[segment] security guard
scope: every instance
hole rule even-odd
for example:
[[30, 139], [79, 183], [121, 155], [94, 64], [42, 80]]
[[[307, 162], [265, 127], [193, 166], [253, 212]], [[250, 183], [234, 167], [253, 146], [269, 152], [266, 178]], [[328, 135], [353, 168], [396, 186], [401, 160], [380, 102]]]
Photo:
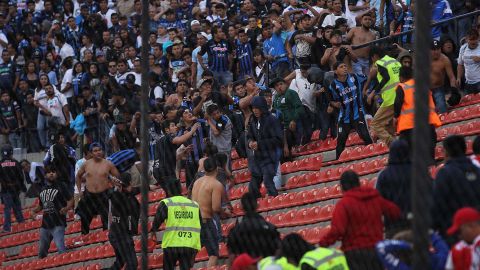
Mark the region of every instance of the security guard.
[[286, 236], [282, 241], [282, 245], [281, 250], [283, 255], [287, 258], [288, 262], [299, 267], [296, 269], [329, 270], [349, 270], [348, 264], [344, 255], [341, 251], [335, 249], [321, 248], [316, 248], [307, 242], [298, 234], [293, 233]]
[[383, 141], [388, 145], [394, 140], [394, 131], [393, 122], [394, 112], [395, 90], [399, 82], [399, 72], [401, 65], [397, 60], [385, 54], [385, 52], [380, 47], [373, 47], [370, 51], [371, 62], [374, 63], [377, 69], [377, 78], [378, 82], [373, 91], [380, 94], [382, 99], [382, 103], [378, 109], [371, 123], [372, 129], [378, 138]]
[[[411, 138], [414, 126], [414, 104], [415, 82], [413, 78], [413, 70], [409, 67], [402, 67], [400, 70], [400, 78], [401, 82], [396, 89], [396, 96], [394, 106], [394, 114], [397, 119], [397, 132], [400, 136], [400, 139], [406, 140], [411, 147]], [[429, 119], [431, 140], [430, 151], [432, 158], [434, 158], [434, 153], [436, 142], [436, 135], [435, 128], [441, 126], [441, 122], [439, 117], [435, 111], [435, 106], [430, 90], [429, 92]]]
[[201, 226], [201, 219], [200, 210], [198, 204], [182, 196], [181, 195], [181, 185], [179, 180], [175, 179], [168, 181], [166, 185], [167, 198], [161, 201], [156, 213], [152, 226], [151, 233], [154, 239], [156, 236], [156, 232], [161, 224], [166, 220], [166, 227], [163, 235], [162, 246], [164, 256], [163, 259], [163, 269], [168, 270], [174, 270], [178, 261], [181, 270], [187, 270], [192, 268], [194, 264], [196, 254], [201, 248], [200, 236]]
[[261, 270], [296, 270], [297, 268], [293, 265], [289, 263], [286, 257], [281, 257], [269, 256], [259, 261], [258, 265], [258, 269]]

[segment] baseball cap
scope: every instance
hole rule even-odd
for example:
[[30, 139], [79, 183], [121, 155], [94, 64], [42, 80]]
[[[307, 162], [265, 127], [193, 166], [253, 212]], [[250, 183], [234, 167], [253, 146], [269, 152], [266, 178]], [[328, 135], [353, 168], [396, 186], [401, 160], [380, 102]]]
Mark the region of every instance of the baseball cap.
[[475, 209], [476, 208], [469, 207], [465, 207], [456, 211], [456, 212], [453, 218], [453, 223], [451, 227], [447, 230], [448, 235], [452, 235], [456, 233], [462, 225], [473, 222], [480, 221], [480, 212]]
[[126, 77], [125, 81], [128, 83], [135, 83], [135, 76], [132, 74], [128, 74]]
[[197, 34], [197, 37], [202, 36], [207, 40], [209, 40], [209, 38], [208, 34], [204, 32], [201, 32]]
[[278, 78], [274, 78], [270, 83], [269, 86], [270, 88], [274, 88], [277, 84], [281, 82], [285, 82], [283, 78], [276, 77]]
[[255, 264], [260, 260], [257, 258], [255, 259], [246, 253], [243, 253], [235, 258], [232, 265], [232, 270], [242, 270], [247, 269], [247, 267]]
[[197, 88], [199, 88], [205, 83], [213, 83], [212, 79], [201, 79], [197, 84]]
[[200, 22], [197, 20], [192, 20], [190, 24], [191, 26], [196, 25], [200, 25]]
[[441, 48], [441, 43], [437, 40], [433, 40], [431, 44], [431, 49], [437, 49]]

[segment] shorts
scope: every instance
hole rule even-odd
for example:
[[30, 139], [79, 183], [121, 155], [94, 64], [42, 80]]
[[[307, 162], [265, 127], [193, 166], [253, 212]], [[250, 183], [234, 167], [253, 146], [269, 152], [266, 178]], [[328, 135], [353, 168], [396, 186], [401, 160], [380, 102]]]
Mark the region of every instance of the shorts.
[[219, 256], [219, 247], [220, 239], [219, 224], [212, 218], [208, 218], [210, 219], [204, 219], [204, 221], [201, 228], [201, 242], [202, 246], [205, 246], [208, 256]]

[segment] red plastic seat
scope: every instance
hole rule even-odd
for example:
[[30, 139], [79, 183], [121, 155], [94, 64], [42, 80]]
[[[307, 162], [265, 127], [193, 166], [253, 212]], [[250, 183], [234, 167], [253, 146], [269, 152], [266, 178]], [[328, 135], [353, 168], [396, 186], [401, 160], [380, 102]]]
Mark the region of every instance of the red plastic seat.
[[316, 171], [320, 170], [321, 166], [322, 168], [323, 156], [321, 155], [316, 155], [318, 156], [311, 157], [304, 160], [304, 164], [303, 166], [305, 170]]
[[152, 254], [147, 257], [149, 257], [148, 260], [149, 260], [148, 267], [150, 269], [158, 269], [163, 267], [163, 253], [159, 253], [161, 254]]
[[205, 248], [202, 248], [197, 254], [195, 260], [195, 261], [199, 262], [197, 261], [203, 261], [208, 260], [208, 256], [207, 252]]

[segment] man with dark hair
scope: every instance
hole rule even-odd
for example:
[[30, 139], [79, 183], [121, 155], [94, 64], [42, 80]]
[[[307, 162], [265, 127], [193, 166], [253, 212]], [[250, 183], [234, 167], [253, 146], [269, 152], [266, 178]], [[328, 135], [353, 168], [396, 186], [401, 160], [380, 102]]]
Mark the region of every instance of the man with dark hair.
[[330, 96], [329, 109], [326, 111], [333, 111], [333, 107], [339, 109], [338, 124], [338, 133], [336, 151], [336, 158], [339, 158], [344, 149], [351, 129], [355, 129], [366, 145], [371, 144], [372, 142], [365, 118], [363, 106], [361, 88], [362, 90], [365, 79], [363, 76], [355, 74], [349, 74], [346, 63], [338, 62], [334, 65], [335, 77], [329, 88]]
[[350, 269], [354, 270], [371, 269], [383, 269], [377, 257], [374, 244], [383, 239], [384, 226], [383, 221], [384, 216], [394, 221], [400, 217], [400, 209], [393, 203], [383, 198], [376, 189], [368, 187], [361, 187], [358, 175], [353, 171], [346, 171], [341, 175], [340, 183], [343, 193], [343, 197], [335, 206], [332, 219], [331, 227], [328, 233], [322, 237], [319, 243], [320, 246], [325, 247], [331, 246], [337, 241], [342, 241], [341, 249], [345, 254]]
[[463, 76], [465, 76], [465, 86], [464, 86], [466, 94], [476, 93], [480, 93], [480, 54], [479, 37], [479, 33], [477, 29], [472, 29], [467, 32], [466, 42], [460, 49], [458, 60], [457, 71], [457, 85], [460, 87]]
[[281, 254], [287, 258], [288, 262], [299, 268], [296, 269], [350, 269], [343, 253], [334, 249], [330, 249], [321, 247], [317, 248], [303, 239], [299, 234], [292, 233], [286, 236], [285, 236], [281, 243]]
[[227, 242], [227, 246], [230, 254], [238, 255], [244, 253], [246, 253], [253, 257], [262, 257], [273, 256], [280, 245], [280, 237], [279, 233], [274, 225], [268, 222], [259, 214], [257, 212], [258, 205], [256, 196], [248, 191], [242, 196], [241, 201], [242, 208], [245, 214], [241, 222], [237, 224], [229, 233]]
[[[400, 82], [396, 88], [396, 91], [394, 105], [394, 117], [397, 118], [397, 131], [400, 135], [400, 139], [405, 139], [411, 148], [412, 146], [412, 136], [414, 125], [414, 115], [415, 105], [414, 101], [415, 87], [415, 81], [413, 78], [413, 70], [409, 67], [400, 67]], [[429, 162], [433, 162], [435, 152], [436, 138], [436, 133], [435, 129], [442, 125], [439, 117], [435, 111], [435, 105], [433, 100], [431, 91], [429, 91], [429, 112], [430, 138], [431, 138], [429, 147], [432, 160]]]
[[[459, 209], [463, 207], [476, 207], [480, 205], [480, 169], [475, 166], [465, 154], [466, 150], [466, 145], [464, 137], [459, 135], [451, 135], [444, 140], [443, 143], [446, 161], [444, 166], [437, 172], [435, 180], [433, 183], [433, 228], [439, 231], [442, 236], [446, 236], [446, 230], [450, 227], [454, 213]], [[453, 238], [445, 238], [449, 244], [453, 244]]]
[[[198, 54], [197, 57], [198, 62], [202, 67], [205, 70], [209, 69], [213, 72], [215, 81], [217, 81], [221, 85], [227, 85], [233, 80], [233, 76], [231, 72], [230, 72], [232, 65], [233, 60], [232, 49], [229, 42], [227, 42], [225, 33], [223, 27], [214, 26], [212, 30], [213, 35], [213, 39], [209, 40], [202, 48]], [[209, 61], [208, 63], [204, 63], [202, 55], [206, 54], [207, 52]]]
[[0, 185], [1, 189], [0, 194], [1, 199], [4, 206], [4, 217], [3, 232], [11, 232], [11, 212], [14, 212], [17, 222], [22, 223], [24, 222], [21, 203], [19, 197], [20, 192], [25, 192], [26, 191], [24, 174], [21, 166], [18, 161], [13, 158], [13, 149], [11, 145], [7, 144], [2, 146], [1, 151], [2, 160], [0, 160]]
[[222, 184], [216, 179], [217, 173], [217, 165], [215, 160], [212, 156], [204, 160], [205, 175], [194, 182], [192, 190], [192, 200], [199, 204], [200, 213], [202, 217], [201, 238], [202, 246], [205, 246], [209, 257], [207, 267], [216, 266], [219, 254], [219, 245], [220, 241], [219, 237], [221, 230], [221, 226], [219, 218], [222, 211], [221, 205], [224, 188]]
[[42, 219], [42, 224], [40, 230], [39, 252], [38, 257], [43, 258], [47, 256], [51, 241], [53, 239], [57, 248], [59, 253], [63, 253], [66, 251], [64, 238], [66, 225], [66, 213], [73, 208], [74, 203], [73, 196], [66, 185], [64, 180], [60, 181], [57, 177], [58, 176], [54, 167], [49, 165], [45, 166], [45, 173], [46, 185], [40, 193], [38, 197], [39, 199], [39, 205], [32, 210], [32, 217], [35, 217], [37, 212], [43, 210]]
[[181, 193], [181, 185], [179, 179], [172, 179], [165, 183], [165, 187], [167, 198], [161, 201], [157, 209], [150, 233], [156, 240], [156, 233], [162, 223], [166, 220], [166, 226], [162, 242], [162, 248], [164, 253], [163, 262], [163, 269], [168, 270], [173, 270], [178, 261], [181, 270], [187, 270], [192, 268], [195, 262], [195, 258], [196, 254], [201, 247], [201, 229], [202, 217], [199, 205], [195, 202], [182, 196]]
[[230, 167], [230, 160], [232, 144], [232, 123], [228, 117], [222, 113], [218, 105], [214, 104], [207, 107], [207, 113], [204, 115], [210, 128], [210, 132], [209, 136], [210, 142], [214, 144], [218, 148], [218, 152], [225, 154], [228, 158], [229, 169]]
[[[164, 136], [156, 143], [155, 148], [153, 162], [153, 175], [157, 182], [165, 191], [168, 180], [177, 178], [175, 173], [176, 163], [176, 152], [178, 147], [182, 144], [184, 144], [193, 137], [200, 125], [201, 124], [194, 124], [188, 132], [183, 133], [183, 135], [176, 137], [178, 128], [175, 122], [170, 120], [165, 120], [162, 125]], [[190, 145], [186, 145], [191, 149], [193, 149]]]
[[401, 64], [393, 58], [386, 54], [386, 53], [381, 47], [372, 47], [370, 51], [370, 59], [377, 71], [377, 77], [378, 83], [374, 88], [375, 93], [380, 93], [382, 100], [380, 107], [375, 114], [371, 123], [372, 130], [378, 138], [388, 145], [393, 141], [394, 137], [393, 119], [394, 117], [394, 105], [396, 92], [396, 88], [399, 82], [399, 75]]
[[122, 173], [119, 178], [114, 180], [114, 187], [108, 191], [109, 205], [109, 215], [111, 218], [108, 237], [110, 242], [114, 249], [116, 259], [111, 268], [109, 269], [121, 269], [125, 266], [125, 270], [133, 270], [137, 269], [137, 261], [133, 239], [133, 235], [137, 234], [138, 223], [140, 214], [140, 205], [135, 196], [136, 194], [140, 193], [140, 188], [136, 187], [132, 187], [132, 176], [128, 173]]

